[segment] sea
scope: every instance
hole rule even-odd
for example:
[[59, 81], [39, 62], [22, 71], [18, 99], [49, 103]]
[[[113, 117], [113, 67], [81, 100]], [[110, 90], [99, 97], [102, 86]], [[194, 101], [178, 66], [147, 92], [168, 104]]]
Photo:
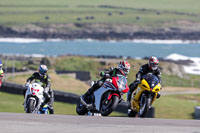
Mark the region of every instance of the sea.
[[189, 66], [185, 66], [187, 70], [186, 71], [187, 73], [196, 74], [200, 75], [200, 41], [193, 41], [171, 40], [124, 40], [118, 41], [114, 40], [108, 41], [104, 41], [88, 39], [67, 40], [57, 39], [50, 39], [42, 40], [44, 39], [26, 38], [0, 38], [0, 55], [21, 55], [44, 56], [52, 56], [69, 55], [92, 56], [106, 56], [125, 57], [123, 58], [129, 57], [138, 59], [151, 56], [156, 56], [159, 58], [164, 58], [172, 60], [192, 60], [194, 63]]

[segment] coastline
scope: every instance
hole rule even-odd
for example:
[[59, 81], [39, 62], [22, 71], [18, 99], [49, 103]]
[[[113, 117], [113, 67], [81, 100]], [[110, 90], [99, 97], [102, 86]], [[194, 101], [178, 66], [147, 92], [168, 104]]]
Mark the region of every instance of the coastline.
[[[85, 40], [89, 42], [100, 41], [106, 41], [112, 43], [119, 42], [134, 43], [138, 43], [155, 44], [173, 44], [171, 45], [176, 44], [200, 44], [200, 40], [160, 40], [154, 39], [156, 40], [150, 39], [137, 39], [129, 40], [131, 39], [117, 40], [100, 40], [88, 38], [84, 39], [71, 39], [69, 40], [77, 41], [81, 41]], [[0, 42], [9, 43], [32, 43], [49, 42], [60, 42], [65, 41], [70, 39], [53, 38], [41, 39], [43, 38], [27, 38], [11, 37], [13, 38], [9, 37], [0, 37]]]
[[[171, 54], [166, 57], [162, 58], [159, 58], [160, 61], [165, 62], [173, 63], [182, 66], [185, 73], [195, 75], [200, 75], [200, 57], [191, 57], [185, 56], [178, 54], [174, 54], [176, 53], [172, 54]], [[122, 58], [127, 60], [128, 59], [133, 59], [137, 60], [148, 59], [145, 57], [134, 57], [136, 58], [128, 57], [129, 58], [122, 56], [118, 56], [100, 55], [97, 56], [93, 55], [94, 56], [78, 55], [68, 54], [53, 56], [49, 56], [41, 54], [0, 54], [0, 58], [19, 58], [19, 59], [26, 58], [47, 58], [51, 57], [55, 58], [67, 56], [72, 56], [87, 57], [91, 57], [108, 60], [116, 60], [116, 59], [120, 60]]]
[[172, 40], [193, 41], [199, 41], [200, 39], [200, 31], [184, 30], [179, 29], [166, 31], [162, 29], [146, 30], [148, 31], [142, 30], [134, 31], [128, 30], [130, 31], [125, 31], [122, 29], [118, 30], [114, 29], [103, 29], [99, 30], [97, 26], [96, 28], [98, 29], [89, 29], [83, 25], [82, 30], [68, 30], [70, 31], [64, 30], [65, 31], [61, 30], [52, 29], [52, 27], [43, 28], [41, 27], [40, 26], [41, 30], [35, 30], [32, 26], [28, 29], [24, 27], [17, 28], [11, 27], [0, 26], [0, 38], [30, 38], [45, 39], [43, 40], [50, 39], [62, 39], [67, 40], [82, 39], [86, 39], [90, 38], [90, 39], [107, 41], [114, 40], [118, 41], [121, 40]]

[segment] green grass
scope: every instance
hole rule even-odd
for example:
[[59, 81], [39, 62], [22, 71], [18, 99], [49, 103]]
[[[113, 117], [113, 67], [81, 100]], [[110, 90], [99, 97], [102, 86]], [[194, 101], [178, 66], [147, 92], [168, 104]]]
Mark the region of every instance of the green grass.
[[14, 67], [16, 69], [21, 69], [25, 68], [26, 69], [37, 70], [39, 65], [41, 64], [39, 63], [41, 62], [32, 60], [33, 62], [26, 61], [14, 60], [3, 60], [4, 67], [3, 65], [4, 69], [5, 67], [12, 68]]
[[104, 64], [103, 66], [100, 62], [96, 62], [90, 59], [91, 58], [79, 57], [62, 57], [64, 58], [59, 58], [56, 60], [55, 67], [56, 70], [60, 70], [77, 71], [90, 71], [91, 73], [92, 78], [95, 79], [96, 79], [98, 75], [99, 77], [100, 70], [101, 72], [100, 68], [103, 68]]
[[177, 119], [193, 119], [194, 107], [196, 106], [200, 106], [200, 96], [199, 94], [197, 95], [177, 95], [165, 96], [161, 96], [161, 98], [155, 101], [156, 102], [152, 105], [155, 107], [155, 114], [156, 118], [160, 118]]
[[120, 7], [131, 8], [144, 8], [148, 9], [167, 10], [174, 10], [192, 12], [200, 12], [198, 9], [199, 9], [200, 2], [196, 0], [151, 0], [152, 1], [145, 0], [139, 1], [141, 0], [125, 0], [123, 1], [119, 0], [115, 0], [115, 2], [112, 1], [114, 0], [100, 0], [102, 1], [96, 0], [84, 0], [84, 2], [81, 0], [68, 0], [70, 1], [60, 0], [55, 1], [53, 0], [41, 0], [43, 1], [37, 0], [32, 1], [30, 0], [8, 0], [10, 1], [5, 0], [1, 0], [0, 5], [3, 7], [18, 7], [27, 8], [25, 7], [34, 8], [41, 8], [39, 7], [47, 8], [49, 9], [53, 7], [62, 8], [66, 7], [66, 9], [69, 8], [73, 9], [82, 6], [80, 7], [85, 7], [90, 8], [95, 7], [101, 5], [107, 5]]
[[[24, 109], [22, 104], [24, 100], [23, 95], [19, 96], [21, 95], [10, 94], [2, 92], [0, 92], [0, 112], [9, 112], [24, 113]], [[55, 111], [56, 109], [55, 114], [76, 114], [74, 113], [75, 105], [71, 104], [70, 104], [59, 102], [55, 102], [54, 105]]]
[[[33, 0], [35, 1], [27, 0], [1, 0], [0, 5], [0, 18], [1, 16], [0, 24], [7, 25], [22, 25], [30, 23], [45, 24], [45, 25], [58, 23], [59, 24], [77, 23], [76, 18], [80, 17], [84, 19], [80, 23], [97, 23], [126, 24], [151, 25], [153, 26], [160, 25], [164, 22], [168, 22], [176, 20], [190, 20], [196, 22], [200, 22], [200, 7], [197, 5], [200, 5], [200, 1], [194, 0], [150, 0], [127, 0], [123, 1], [119, 0], [115, 0], [115, 2], [112, 0], [84, 0], [84, 2], [81, 0], [68, 0], [70, 1], [60, 0], [56, 1], [52, 0]], [[178, 14], [174, 12], [191, 13], [198, 16]], [[86, 20], [85, 17], [88, 16], [95, 16], [95, 20]], [[113, 14], [111, 17], [106, 14], [111, 11]], [[49, 16], [50, 18], [49, 20], [45, 20], [45, 16]], [[134, 19], [139, 16], [143, 19], [139, 20]], [[156, 14], [157, 11], [161, 12], [161, 16]], [[119, 12], [124, 12], [124, 15], [119, 15]], [[140, 10], [144, 8], [146, 10]], [[107, 6], [106, 8], [102, 6]]]
[[162, 77], [162, 85], [165, 86], [169, 86], [184, 87], [194, 87], [199, 88], [200, 86], [200, 80], [199, 82], [200, 76], [196, 75], [195, 76], [193, 75], [188, 75], [188, 78], [181, 78], [173, 75], [169, 75], [163, 74]]
[[[0, 112], [4, 112], [21, 113], [25, 113], [22, 104], [24, 100], [23, 96], [13, 94], [3, 93], [5, 92], [0, 92]], [[76, 104], [72, 104], [60, 102], [54, 102], [54, 104], [55, 114], [70, 115], [77, 115], [76, 112]], [[115, 112], [114, 112], [109, 116], [124, 116], [126, 115], [121, 113]]]
[[[155, 107], [155, 117], [158, 118], [177, 119], [193, 119], [194, 107], [196, 106], [200, 106], [200, 96], [199, 94], [197, 95], [177, 95], [165, 96], [161, 96], [161, 98], [155, 101], [156, 102], [152, 105]], [[24, 110], [22, 104], [24, 100], [22, 95], [8, 94], [9, 93], [0, 92], [0, 112], [7, 112], [20, 113], [24, 113]], [[59, 102], [54, 102], [54, 104], [55, 114], [70, 115], [77, 115], [75, 110], [76, 106], [75, 104], [71, 104]], [[126, 114], [118, 113], [119, 112], [114, 112], [109, 116], [126, 116]]]

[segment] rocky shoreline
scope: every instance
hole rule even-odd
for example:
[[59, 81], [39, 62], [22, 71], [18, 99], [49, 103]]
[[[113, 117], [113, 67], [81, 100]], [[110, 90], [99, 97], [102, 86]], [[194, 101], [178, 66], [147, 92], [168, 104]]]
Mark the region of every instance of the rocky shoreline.
[[51, 38], [70, 39], [86, 39], [88, 38], [100, 40], [122, 40], [127, 39], [131, 40], [136, 39], [142, 39], [161, 40], [191, 40], [195, 41], [196, 40], [200, 40], [200, 31], [191, 31], [185, 32], [178, 30], [165, 31], [159, 30], [155, 31], [135, 31], [131, 32], [131, 31], [126, 32], [122, 31], [117, 31], [112, 29], [110, 30], [83, 30], [87, 28], [85, 28], [82, 30], [75, 31], [69, 30], [64, 31], [58, 30], [50, 30], [47, 28], [42, 28], [39, 30], [29, 29], [25, 29], [21, 30], [10, 27], [5, 27], [0, 25], [0, 37], [3, 38], [13, 37], [22, 38], [34, 38], [47, 39]]

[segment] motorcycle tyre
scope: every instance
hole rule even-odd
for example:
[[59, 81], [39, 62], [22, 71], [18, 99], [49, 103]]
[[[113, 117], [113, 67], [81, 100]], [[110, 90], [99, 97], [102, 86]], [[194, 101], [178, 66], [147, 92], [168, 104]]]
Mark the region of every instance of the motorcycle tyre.
[[34, 104], [35, 101], [33, 99], [29, 99], [29, 102], [27, 104], [27, 112], [25, 113], [33, 113], [34, 109], [35, 109]]
[[143, 112], [141, 115], [139, 112], [140, 116], [141, 117], [146, 117], [147, 113], [148, 113], [149, 107], [151, 104], [151, 98], [146, 98], [144, 111]]
[[102, 111], [103, 102], [106, 101], [104, 100], [103, 99], [102, 103], [100, 111], [102, 116], [107, 116], [111, 113], [114, 112], [112, 111], [116, 109], [119, 102], [119, 97], [115, 96], [112, 96], [112, 102], [107, 111]]
[[[76, 111], [78, 115], [84, 115], [89, 112], [88, 111], [87, 109], [81, 102], [80, 99], [79, 100], [76, 107]], [[83, 105], [81, 106], [80, 107], [81, 104]]]

